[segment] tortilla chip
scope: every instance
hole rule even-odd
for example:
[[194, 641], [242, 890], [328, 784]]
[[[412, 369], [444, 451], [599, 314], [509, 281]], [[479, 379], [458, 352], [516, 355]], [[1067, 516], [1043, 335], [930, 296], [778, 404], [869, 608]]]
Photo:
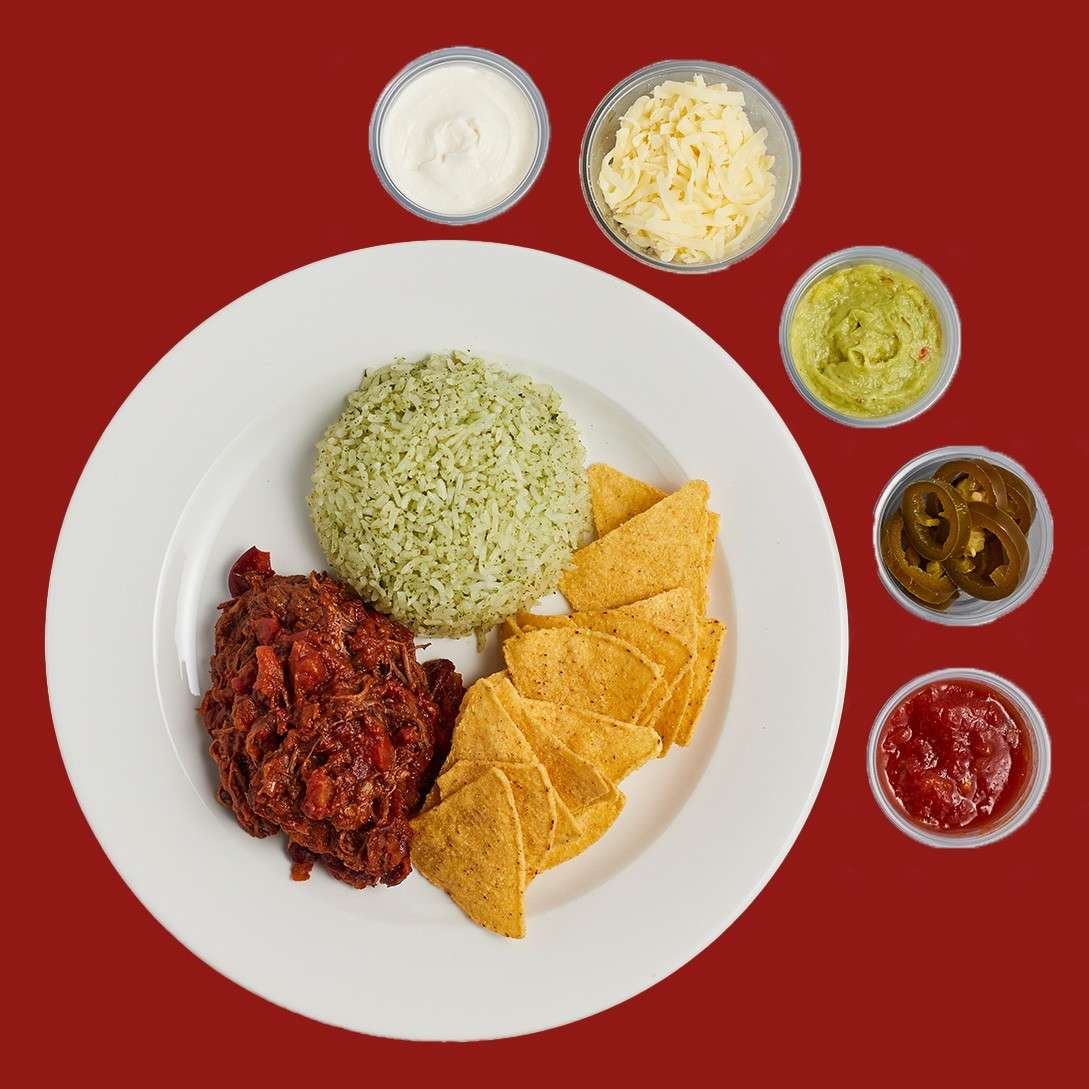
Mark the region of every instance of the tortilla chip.
[[604, 633], [576, 628], [555, 628], [527, 632], [502, 645], [511, 680], [521, 695], [578, 707], [624, 721], [636, 721], [661, 673], [661, 669], [631, 644]]
[[717, 513], [708, 510], [705, 531], [706, 550], [705, 557], [705, 566], [709, 574], [712, 565], [714, 549], [720, 526], [721, 516]]
[[721, 519], [719, 514], [709, 511], [707, 515], [705, 530], [706, 549], [704, 559], [704, 586], [703, 609], [705, 613], [709, 596], [709, 582], [713, 565], [714, 549], [719, 529]]
[[694, 668], [694, 661], [676, 680], [666, 703], [655, 720], [654, 727], [661, 737], [662, 748], [660, 755], [664, 756], [672, 746], [682, 725], [686, 720], [686, 714], [692, 691]]
[[506, 671], [487, 677], [482, 683], [490, 690], [511, 719], [521, 731], [523, 723], [524, 713], [522, 709], [522, 700]]
[[555, 615], [536, 614], [524, 612], [517, 614], [517, 621], [521, 632], [545, 628], [568, 627], [574, 626], [571, 617], [565, 614]]
[[521, 612], [512, 617], [508, 617], [503, 623], [500, 630], [500, 638], [501, 642], [520, 634], [533, 630], [562, 627], [572, 627], [573, 623], [570, 617], [566, 615], [549, 615]]
[[[650, 695], [644, 709], [634, 721], [639, 725], [649, 725], [658, 728], [658, 720], [668, 702], [676, 682], [681, 673], [690, 666], [693, 655], [685, 643], [649, 621], [622, 610], [574, 613], [572, 619], [581, 627], [604, 632], [628, 642], [661, 668], [662, 675]], [[659, 729], [659, 733], [665, 741], [663, 731]]]
[[581, 833], [578, 837], [561, 848], [554, 848], [548, 860], [550, 867], [567, 861], [580, 854], [602, 837], [620, 814], [626, 801], [625, 795], [616, 787], [612, 786], [609, 795], [577, 817]]
[[684, 718], [676, 736], [677, 744], [686, 745], [691, 741], [699, 716], [707, 697], [725, 633], [725, 627], [720, 621], [713, 619], [703, 620], [699, 649], [696, 661], [693, 666], [693, 678], [692, 691]]
[[411, 852], [412, 864], [427, 880], [446, 891], [467, 916], [480, 925], [506, 937], [519, 938], [525, 935], [524, 900], [526, 872], [521, 830], [510, 781], [499, 769], [492, 768], [413, 821]]
[[[459, 718], [467, 712], [470, 707], [484, 697], [488, 691], [487, 684], [497, 675], [494, 674], [480, 679], [469, 687], [466, 691], [459, 709]], [[504, 676], [506, 671], [500, 671]]]
[[708, 487], [704, 481], [691, 481], [679, 490], [574, 554], [572, 568], [560, 575], [559, 588], [577, 610], [596, 610], [625, 605], [682, 586], [689, 588], [697, 605], [702, 603], [704, 594], [705, 532]]
[[615, 784], [660, 753], [661, 740], [654, 728], [626, 723], [591, 713], [541, 701], [523, 700], [523, 708], [526, 715], [535, 725], [553, 735], [573, 752], [592, 763], [604, 777]]
[[555, 792], [544, 768], [539, 763], [525, 764], [504, 763], [494, 764], [478, 761], [460, 760], [438, 777], [436, 784], [443, 800], [494, 767], [502, 771], [510, 783], [521, 829], [525, 859], [527, 883], [539, 871], [554, 842], [556, 822], [556, 807]]
[[677, 677], [690, 663], [693, 654], [684, 643], [660, 627], [645, 619], [620, 610], [575, 613], [571, 618], [578, 627], [609, 634], [633, 646], [661, 669], [661, 698], [665, 698]]
[[549, 773], [558, 797], [575, 818], [608, 794], [611, 784], [607, 777], [591, 761], [575, 752], [555, 735], [527, 716], [523, 715], [523, 725], [538, 757]]
[[671, 683], [689, 663], [692, 655], [688, 646], [661, 627], [646, 619], [622, 610], [576, 612], [571, 618], [577, 627], [605, 633], [632, 645], [646, 657], [660, 666], [664, 678]]
[[493, 696], [488, 678], [475, 683], [467, 693], [456, 721], [449, 754], [443, 768], [443, 772], [459, 761], [466, 760], [490, 763], [536, 763], [533, 751], [517, 726], [505, 709]]
[[557, 822], [553, 846], [541, 866], [541, 871], [547, 870], [567, 859], [570, 846], [578, 840], [582, 832], [578, 822], [562, 799], [557, 797]]
[[651, 692], [644, 706], [631, 724], [643, 726], [653, 725], [668, 700], [671, 687], [663, 678], [659, 678]]
[[619, 608], [615, 611], [626, 613], [637, 616], [654, 624], [683, 642], [693, 656], [697, 652], [699, 616], [692, 595], [686, 587], [664, 592]]
[[555, 736], [528, 722], [526, 735], [541, 762], [548, 770], [550, 778], [557, 793], [574, 816], [578, 818], [584, 810], [599, 800], [608, 793], [610, 783], [591, 762], [578, 755]]
[[593, 519], [597, 536], [602, 537], [630, 518], [645, 511], [665, 497], [667, 493], [623, 473], [605, 464], [590, 465], [587, 472], [592, 506]]
[[558, 797], [575, 816], [608, 793], [609, 784], [592, 763], [577, 755], [555, 737], [535, 724], [526, 713], [524, 700], [507, 678], [493, 682], [493, 693], [515, 722], [546, 771]]

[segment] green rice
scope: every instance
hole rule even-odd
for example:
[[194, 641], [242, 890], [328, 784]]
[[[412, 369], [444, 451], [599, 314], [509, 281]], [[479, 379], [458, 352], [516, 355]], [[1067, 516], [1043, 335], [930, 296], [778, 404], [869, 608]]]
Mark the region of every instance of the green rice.
[[345, 410], [320, 441], [308, 504], [316, 533], [333, 572], [379, 609], [421, 634], [451, 636], [480, 633], [555, 589], [559, 576], [590, 531], [590, 509], [582, 443], [555, 390], [467, 354], [436, 354], [413, 364], [402, 360], [364, 375], [358, 389], [348, 396]]

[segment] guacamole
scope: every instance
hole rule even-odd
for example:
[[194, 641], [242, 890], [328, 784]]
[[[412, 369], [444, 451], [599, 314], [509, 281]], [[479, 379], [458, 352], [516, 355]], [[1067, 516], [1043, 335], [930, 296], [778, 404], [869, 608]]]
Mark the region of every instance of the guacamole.
[[813, 283], [798, 303], [789, 330], [790, 351], [799, 377], [816, 398], [833, 410], [856, 417], [871, 418], [886, 416], [906, 408], [924, 395], [937, 378], [942, 348], [941, 323], [932, 301], [914, 281], [891, 269], [872, 263], [837, 270]]

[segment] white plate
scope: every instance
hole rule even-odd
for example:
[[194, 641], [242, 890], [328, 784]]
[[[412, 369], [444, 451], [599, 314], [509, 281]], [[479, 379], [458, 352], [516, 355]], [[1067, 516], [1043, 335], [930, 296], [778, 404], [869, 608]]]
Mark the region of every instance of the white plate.
[[[203, 323], [162, 359], [118, 411], [88, 462], [64, 521], [51, 578], [46, 635], [50, 696], [62, 755], [86, 817], [115, 867], [149, 910], [192, 951], [238, 984], [299, 1013], [353, 1030], [412, 1039], [492, 1038], [541, 1030], [604, 1010], [664, 978], [713, 941], [757, 895], [788, 851], [815, 800], [835, 739], [846, 678], [848, 617], [837, 549], [820, 493], [795, 442], [764, 396], [721, 348], [675, 311], [619, 279], [544, 252], [472, 242], [446, 241], [395, 245], [348, 253], [292, 272], [246, 295]], [[667, 488], [694, 476], [707, 479], [723, 522], [712, 583], [711, 611], [730, 626], [726, 648], [696, 740], [626, 780], [627, 807], [611, 832], [582, 857], [536, 880], [527, 894], [528, 937], [520, 942], [498, 938], [469, 923], [445, 896], [415, 874], [397, 888], [355, 891], [317, 871], [307, 884], [290, 882], [282, 841], [249, 839], [213, 797], [214, 771], [195, 709], [206, 675], [214, 621], [229, 564], [251, 543], [268, 550], [279, 573], [298, 573], [323, 565], [303, 505], [314, 444], [366, 367], [451, 347], [467, 348], [552, 382], [581, 430], [589, 455]], [[496, 667], [496, 650], [438, 640], [425, 655], [452, 656], [469, 681]]]

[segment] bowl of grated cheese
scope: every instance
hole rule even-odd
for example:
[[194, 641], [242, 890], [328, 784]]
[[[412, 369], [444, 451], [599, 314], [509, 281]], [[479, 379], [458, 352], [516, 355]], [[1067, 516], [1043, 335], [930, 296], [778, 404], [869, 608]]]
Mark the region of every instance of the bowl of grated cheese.
[[792, 211], [800, 183], [800, 149], [792, 122], [778, 100], [752, 76], [731, 66], [704, 61], [665, 61], [639, 70], [612, 88], [592, 114], [583, 138], [580, 160], [580, 182], [591, 216], [609, 239], [630, 255], [653, 268], [682, 273], [706, 273], [727, 268], [756, 251], [770, 239]]

